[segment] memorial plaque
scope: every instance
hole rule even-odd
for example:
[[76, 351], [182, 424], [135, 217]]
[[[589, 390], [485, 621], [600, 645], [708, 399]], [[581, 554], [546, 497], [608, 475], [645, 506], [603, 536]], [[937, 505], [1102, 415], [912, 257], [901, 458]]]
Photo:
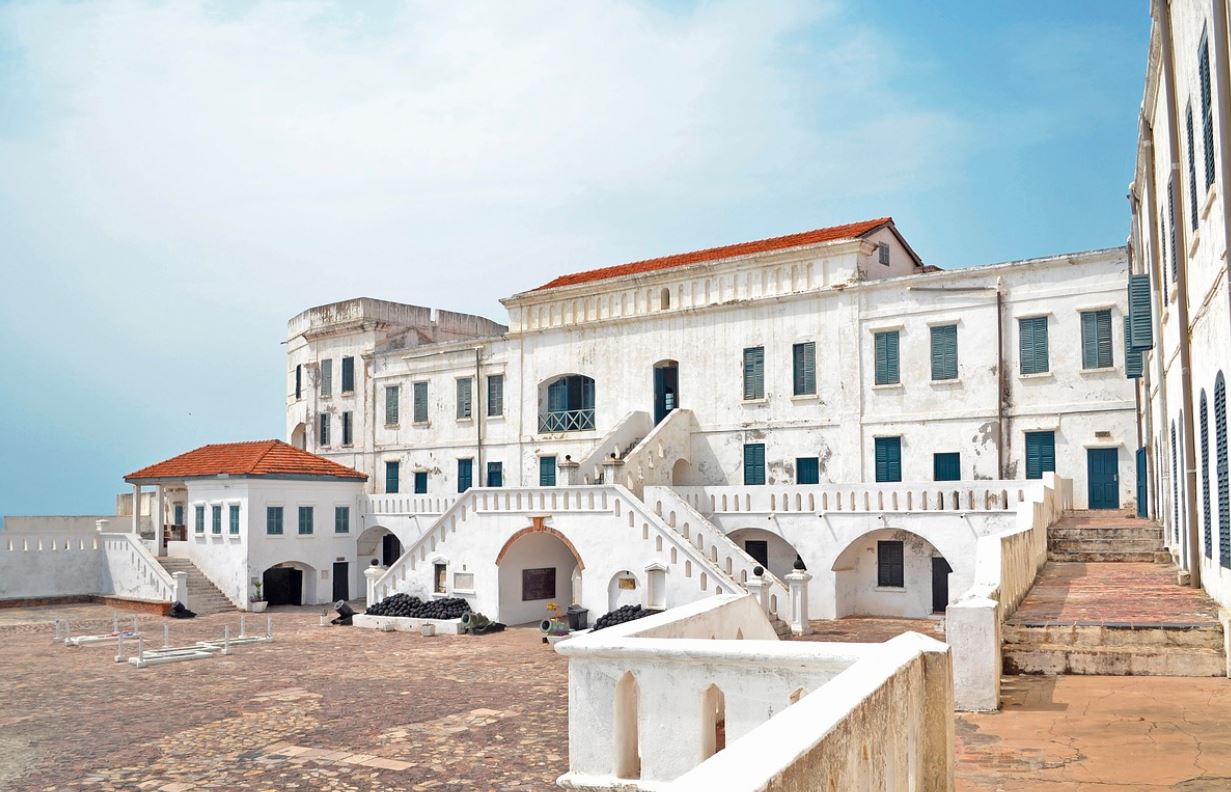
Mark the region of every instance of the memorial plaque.
[[522, 575], [522, 601], [531, 601], [556, 598], [556, 568], [552, 568], [544, 568], [524, 569]]

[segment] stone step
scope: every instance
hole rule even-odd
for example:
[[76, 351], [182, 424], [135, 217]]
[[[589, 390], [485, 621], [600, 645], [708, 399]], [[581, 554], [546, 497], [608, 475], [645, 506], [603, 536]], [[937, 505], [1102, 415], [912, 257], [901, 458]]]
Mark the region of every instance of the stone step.
[[1197, 624], [1134, 624], [1130, 623], [1074, 624], [1049, 623], [1043, 626], [1008, 622], [1004, 626], [1002, 636], [1006, 649], [1028, 649], [1041, 646], [1062, 646], [1080, 649], [1094, 649], [1116, 647], [1165, 648], [1169, 647], [1210, 649], [1221, 652], [1225, 643], [1221, 625]]
[[1008, 674], [1070, 675], [1154, 676], [1221, 677], [1227, 674], [1226, 659], [1220, 650], [1197, 648], [1126, 646], [1083, 648], [1054, 644], [1043, 644], [1031, 646], [1005, 646], [1003, 653], [1003, 673]]
[[1048, 543], [1059, 540], [1085, 540], [1090, 539], [1099, 540], [1120, 539], [1124, 540], [1139, 539], [1146, 539], [1155, 541], [1161, 544], [1163, 537], [1162, 527], [1156, 526], [1138, 526], [1116, 527], [1101, 526], [1089, 527], [1058, 527], [1054, 526], [1048, 530]]
[[1089, 551], [1054, 551], [1048, 550], [1048, 561], [1057, 562], [1084, 563], [1100, 563], [1107, 562], [1130, 563], [1152, 563], [1165, 564], [1171, 561], [1170, 555], [1165, 551], [1103, 551], [1099, 552]]
[[1048, 550], [1058, 552], [1143, 552], [1152, 553], [1160, 547], [1159, 543], [1151, 539], [1058, 539], [1048, 541]]

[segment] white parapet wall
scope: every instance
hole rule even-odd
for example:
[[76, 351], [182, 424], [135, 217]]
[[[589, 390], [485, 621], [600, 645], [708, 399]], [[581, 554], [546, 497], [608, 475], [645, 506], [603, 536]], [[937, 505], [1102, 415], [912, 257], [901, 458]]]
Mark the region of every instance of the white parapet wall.
[[724, 595], [678, 607], [661, 614], [560, 642], [555, 649], [569, 658], [569, 770], [557, 783], [567, 789], [675, 790], [850, 789], [868, 788], [948, 790], [953, 788], [952, 680], [947, 646], [924, 636], [909, 633], [884, 644], [845, 644], [778, 642], [761, 606], [751, 596]]
[[95, 533], [91, 535], [18, 535], [5, 533], [0, 535], [0, 599], [33, 599], [96, 595], [106, 595], [135, 600], [170, 603], [187, 600], [186, 582], [171, 575], [157, 561], [139, 537], [130, 533]]

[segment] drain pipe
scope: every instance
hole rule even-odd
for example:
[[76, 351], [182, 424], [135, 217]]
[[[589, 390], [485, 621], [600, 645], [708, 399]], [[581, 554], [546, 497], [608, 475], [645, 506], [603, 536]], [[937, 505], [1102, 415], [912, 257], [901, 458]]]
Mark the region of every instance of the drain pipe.
[[[1160, 474], [1167, 467], [1162, 463], [1163, 449], [1155, 441], [1151, 392], [1155, 379], [1159, 383], [1157, 398], [1165, 425], [1167, 413], [1167, 402], [1163, 367], [1161, 314], [1167, 296], [1159, 285], [1163, 283], [1162, 268], [1166, 265], [1161, 259], [1159, 233], [1152, 231], [1150, 235], [1150, 247], [1149, 258], [1156, 298], [1151, 318], [1153, 337], [1156, 343], [1149, 355], [1156, 371], [1156, 376], [1151, 376], [1151, 366], [1144, 364], [1143, 369], [1147, 400], [1147, 475], [1151, 489], [1152, 513], [1161, 523], [1165, 514], [1162, 508], [1163, 489]], [[1153, 128], [1143, 109], [1140, 119], [1141, 133], [1145, 140], [1146, 158], [1145, 174], [1149, 221], [1153, 230], [1155, 220], [1159, 218], [1158, 194], [1155, 175], [1157, 162]]]
[[480, 482], [480, 486], [487, 486], [483, 456], [483, 419], [484, 407], [481, 390], [480, 366], [482, 347], [477, 345], [474, 349], [475, 358], [474, 367], [474, 381], [472, 397], [472, 408], [475, 413], [476, 437], [476, 463], [477, 469], [473, 475], [474, 480]]
[[[1176, 267], [1176, 321], [1179, 328], [1179, 351], [1182, 407], [1185, 419], [1182, 423], [1184, 443], [1185, 507], [1185, 523], [1182, 527], [1187, 537], [1189, 584], [1192, 588], [1200, 588], [1201, 582], [1199, 535], [1194, 515], [1197, 510], [1197, 477], [1192, 404], [1191, 355], [1187, 284], [1188, 243], [1183, 210], [1184, 189], [1173, 189], [1171, 209], [1178, 221], [1175, 225], [1177, 240], [1172, 254], [1181, 265]], [[1180, 164], [1182, 160], [1176, 96], [1175, 62], [1171, 23], [1171, 5], [1160, 9], [1161, 0], [1156, 0], [1155, 7], [1162, 30], [1161, 40], [1164, 51], [1164, 65], [1167, 81], [1167, 109], [1170, 150], [1170, 172], [1176, 186], [1182, 185]], [[1225, 35], [1225, 31], [1218, 30], [1216, 36]]]

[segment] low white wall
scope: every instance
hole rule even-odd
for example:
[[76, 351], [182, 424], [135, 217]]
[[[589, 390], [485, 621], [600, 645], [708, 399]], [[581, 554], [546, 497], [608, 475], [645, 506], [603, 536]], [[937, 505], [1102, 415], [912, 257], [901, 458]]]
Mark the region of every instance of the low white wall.
[[131, 530], [131, 516], [123, 517], [112, 515], [91, 516], [87, 515], [73, 515], [71, 516], [5, 516], [3, 520], [3, 532], [11, 534], [33, 535], [42, 534], [60, 534], [91, 535], [96, 532], [99, 519], [110, 522], [106, 529], [113, 532]]
[[174, 602], [176, 598], [176, 586], [173, 578], [157, 561], [140, 539], [130, 533], [104, 533], [99, 535], [105, 560], [102, 570], [100, 590], [122, 598], [166, 602]]
[[42, 534], [28, 535], [5, 532], [0, 538], [0, 599], [17, 599], [100, 594], [102, 572], [105, 562], [98, 535], [92, 532], [90, 536], [61, 536]]

